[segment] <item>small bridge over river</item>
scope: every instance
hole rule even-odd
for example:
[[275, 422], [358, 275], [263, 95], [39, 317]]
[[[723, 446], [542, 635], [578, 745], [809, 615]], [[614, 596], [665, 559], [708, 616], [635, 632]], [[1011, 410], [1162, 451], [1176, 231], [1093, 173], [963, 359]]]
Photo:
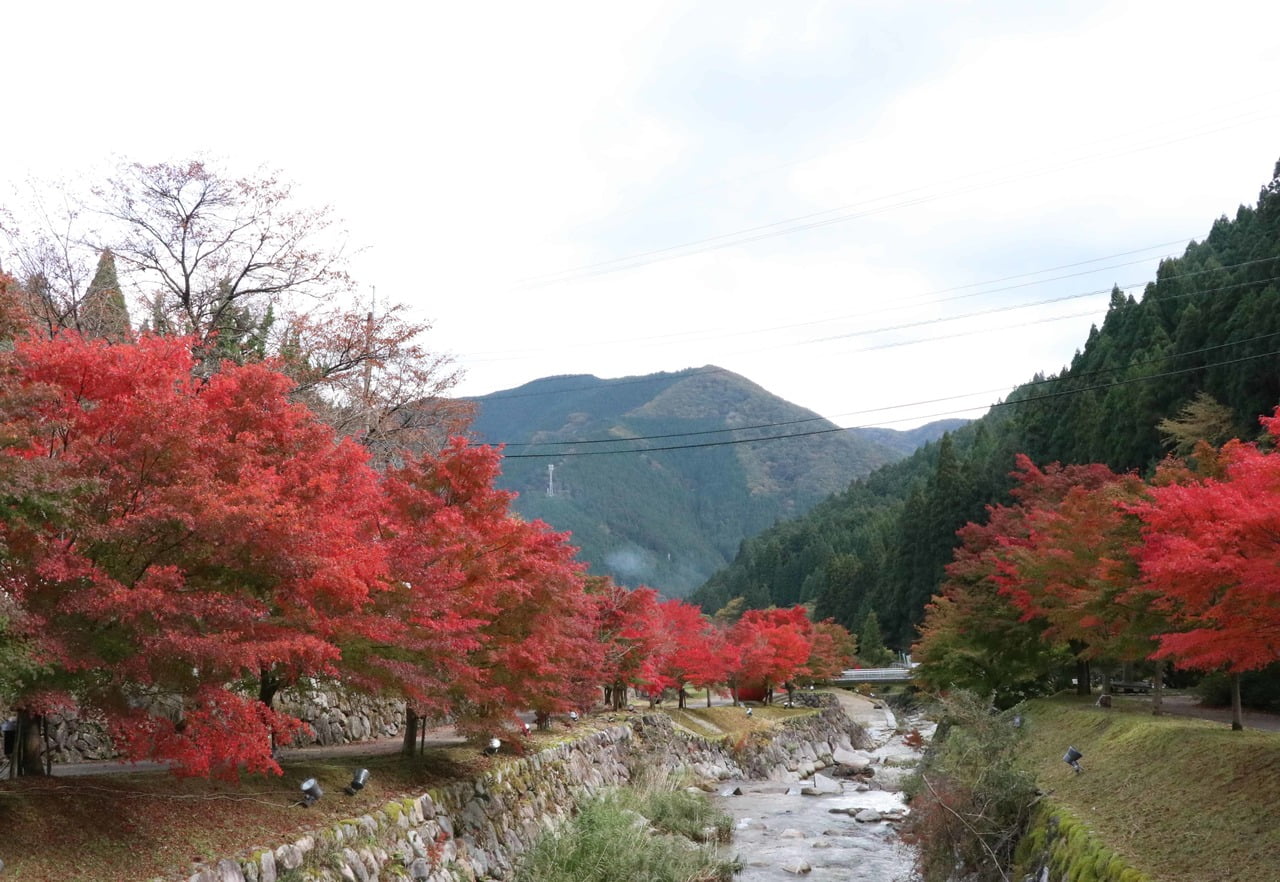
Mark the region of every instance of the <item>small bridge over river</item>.
[[843, 686], [853, 686], [864, 683], [875, 684], [906, 684], [912, 682], [912, 672], [910, 668], [903, 666], [895, 666], [886, 668], [866, 668], [843, 670], [839, 677], [834, 678], [830, 681], [832, 685]]

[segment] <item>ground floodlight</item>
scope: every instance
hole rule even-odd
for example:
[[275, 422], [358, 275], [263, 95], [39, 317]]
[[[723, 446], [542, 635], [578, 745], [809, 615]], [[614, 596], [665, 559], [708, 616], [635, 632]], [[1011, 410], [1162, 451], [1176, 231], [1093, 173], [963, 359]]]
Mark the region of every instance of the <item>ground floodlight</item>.
[[353, 796], [364, 787], [368, 780], [370, 774], [368, 769], [362, 768], [355, 772], [351, 781], [343, 791], [349, 796]]
[[751, 716], [753, 715], [753, 711], [751, 707], [747, 707], [746, 710], [746, 714], [747, 716]]
[[497, 753], [501, 747], [501, 740], [495, 737], [490, 739], [484, 750], [485, 755], [492, 755]]
[[1070, 765], [1077, 774], [1081, 773], [1083, 770], [1079, 763], [1083, 754], [1071, 745], [1063, 757], [1063, 761]]
[[308, 778], [302, 782], [301, 787], [302, 795], [301, 804], [305, 807], [309, 807], [319, 800], [323, 796], [323, 792], [316, 778]]

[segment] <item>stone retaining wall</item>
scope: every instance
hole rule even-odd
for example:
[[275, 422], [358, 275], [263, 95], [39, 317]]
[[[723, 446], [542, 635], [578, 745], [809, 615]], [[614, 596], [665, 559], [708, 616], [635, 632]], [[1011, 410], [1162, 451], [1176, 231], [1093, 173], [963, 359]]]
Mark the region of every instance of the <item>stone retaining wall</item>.
[[[396, 736], [402, 733], [405, 717], [405, 703], [399, 700], [381, 699], [343, 690], [332, 683], [291, 687], [280, 692], [275, 701], [276, 709], [294, 715], [312, 727], [313, 736], [298, 741], [297, 745], [338, 745]], [[55, 714], [48, 717], [49, 741], [54, 763], [73, 763], [114, 758], [118, 755], [104, 725], [99, 721]]]
[[387, 803], [375, 811], [280, 846], [256, 849], [237, 859], [225, 859], [187, 878], [189, 882], [282, 882], [286, 879], [358, 882], [387, 878], [450, 882], [510, 878], [514, 862], [544, 830], [562, 821], [580, 802], [606, 788], [629, 783], [635, 770], [656, 767], [710, 781], [732, 778], [767, 777], [798, 780], [805, 771], [831, 765], [833, 752], [864, 745], [864, 734], [834, 703], [814, 716], [791, 721], [771, 738], [710, 741], [676, 729], [665, 714], [648, 714], [527, 757], [505, 762], [478, 780], [461, 782], [418, 797]]
[[1046, 800], [1038, 806], [1026, 833], [1018, 845], [1012, 877], [1028, 882], [1140, 882], [1153, 882], [1149, 876], [1130, 866], [1121, 857], [1101, 843], [1086, 826], [1063, 809]]

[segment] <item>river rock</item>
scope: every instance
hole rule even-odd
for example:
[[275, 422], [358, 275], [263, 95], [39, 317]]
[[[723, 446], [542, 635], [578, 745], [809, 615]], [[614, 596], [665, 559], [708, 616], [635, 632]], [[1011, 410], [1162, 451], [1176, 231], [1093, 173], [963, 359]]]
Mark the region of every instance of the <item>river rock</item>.
[[859, 811], [853, 815], [854, 819], [860, 823], [871, 823], [881, 821], [882, 815], [878, 810], [867, 808]]
[[797, 875], [809, 874], [812, 870], [811, 866], [807, 861], [800, 860], [783, 866], [783, 868], [786, 872]]
[[842, 792], [842, 785], [836, 780], [821, 774], [814, 774], [812, 785], [802, 788], [801, 793], [804, 795], [822, 795], [837, 794]]
[[832, 757], [835, 762], [843, 766], [847, 766], [855, 770], [861, 770], [869, 767], [872, 761], [870, 756], [863, 752], [846, 749], [841, 746], [832, 752]]

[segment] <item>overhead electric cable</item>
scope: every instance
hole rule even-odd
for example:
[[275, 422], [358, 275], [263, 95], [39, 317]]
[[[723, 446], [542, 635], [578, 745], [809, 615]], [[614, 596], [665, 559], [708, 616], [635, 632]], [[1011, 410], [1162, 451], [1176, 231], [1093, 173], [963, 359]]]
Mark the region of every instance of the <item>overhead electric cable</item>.
[[[1119, 380], [1099, 385], [1059, 391], [1036, 396], [926, 415], [926, 418], [938, 418], [983, 408], [990, 409], [1024, 404], [1121, 386], [1184, 374], [1188, 372], [1232, 365], [1262, 358], [1280, 355], [1280, 349], [1269, 352], [1144, 376]], [[559, 453], [533, 454], [513, 454], [504, 458], [516, 459], [529, 458], [564, 458], [582, 456], [633, 453], [646, 453], [725, 446], [774, 441], [847, 431], [852, 428], [874, 428], [878, 426], [869, 424], [864, 426], [844, 427], [834, 426], [810, 431], [743, 439], [735, 439], [679, 445], [596, 451], [563, 451]]]
[[[1146, 262], [1148, 258], [1101, 267], [1092, 271], [1066, 274], [1036, 281], [1029, 282], [913, 304], [897, 304], [851, 314], [804, 322], [785, 324], [725, 333], [696, 332], [610, 340], [607, 345], [631, 344], [691, 337], [706, 333], [713, 339], [768, 333], [820, 324], [826, 324], [854, 319], [901, 309], [935, 305], [963, 299], [1008, 291], [1090, 274], [1096, 272]], [[1108, 286], [1105, 290], [1101, 289], [1019, 304], [1002, 306], [951, 317], [938, 317], [920, 322], [866, 329], [848, 334], [781, 344], [776, 344], [774, 348], [835, 340], [850, 336], [863, 336], [886, 331], [901, 330], [920, 325], [949, 321], [1076, 299], [1108, 293], [1115, 287], [1127, 290], [1145, 287], [1151, 280], [1145, 280], [1140, 282]], [[1215, 273], [1280, 259], [1280, 257], [1266, 257], [1177, 274], [1177, 278], [1190, 278], [1201, 275]], [[942, 289], [919, 296], [920, 300], [938, 293], [944, 293], [978, 285], [995, 284], [1003, 279], [988, 281]], [[592, 348], [607, 344], [600, 341], [577, 344], [580, 348]], [[1095, 259], [1099, 261], [1135, 252], [1124, 252]], [[505, 355], [506, 359], [517, 359], [522, 356], [518, 352]], [[1041, 271], [1049, 272], [1072, 265], [1066, 265]], [[1034, 275], [1039, 273], [1027, 273], [1021, 275]], [[573, 348], [573, 344], [569, 344], [566, 348]], [[482, 356], [486, 353], [472, 354]], [[483, 357], [476, 361], [485, 361]]]
[[[1232, 129], [1258, 120], [1245, 121], [1120, 150], [1080, 156], [1049, 167], [1017, 175], [1008, 176], [986, 183], [960, 187], [860, 211], [850, 211], [885, 200], [919, 192], [929, 187], [919, 187], [880, 197], [683, 243], [650, 250], [529, 278], [516, 285], [523, 288], [535, 288], [643, 267], [657, 262], [681, 258], [863, 218], [895, 209], [913, 206], [1009, 183], [1045, 176], [1079, 165], [1116, 156], [1130, 155]], [[1271, 112], [1261, 114], [1261, 120], [1277, 114]], [[1236, 118], [1242, 119], [1262, 112], [1256, 111]], [[819, 220], [823, 215], [848, 212]], [[968, 177], [1000, 171], [994, 168], [990, 172], [976, 173]]]
[[[491, 446], [501, 446], [505, 449], [520, 447], [572, 446], [670, 439], [680, 437], [691, 437], [775, 428], [819, 422], [832, 422], [830, 417], [816, 416], [799, 419], [695, 431], [650, 435], [561, 441], [491, 442]], [[1082, 373], [1068, 377], [1060, 376], [1022, 383], [1014, 388], [1019, 389], [1088, 378], [1188, 357], [1225, 348], [1248, 344], [1279, 336], [1280, 330], [1254, 337], [1148, 359]], [[985, 394], [996, 394], [1006, 390], [1001, 388], [964, 393], [957, 395], [839, 413], [835, 417], [855, 416], [959, 400]], [[997, 406], [987, 403], [963, 410]]]
[[[1143, 288], [1152, 283], [1148, 280], [1109, 288], [1018, 304], [1007, 305], [951, 317], [940, 317], [899, 325], [860, 330], [843, 335], [778, 344], [772, 348], [782, 348], [826, 342], [873, 334], [977, 317], [1107, 294], [1116, 288], [1125, 291]], [[700, 374], [730, 373], [729, 369], [714, 367], [669, 372], [630, 379], [609, 381], [610, 386], [641, 384], [665, 381], [669, 376], [688, 372]], [[588, 386], [576, 386], [565, 389], [550, 389], [503, 393], [473, 397], [491, 400], [500, 400], [561, 394], [574, 391], [589, 391], [598, 387]], [[1179, 274], [1172, 278], [1183, 279], [1211, 273], [1217, 273], [1273, 261], [1280, 260], [1279, 256], [1255, 259]], [[870, 351], [949, 339], [985, 332], [979, 330], [906, 341], [895, 341], [853, 351]], [[1239, 287], [1276, 281], [1277, 276], [1263, 279], [1246, 281], [1216, 288], [1199, 290], [1165, 297], [1170, 300], [1208, 294]], [[1076, 317], [1080, 314], [1024, 323], [1030, 324]], [[762, 347], [756, 347], [751, 351], [758, 352]]]

